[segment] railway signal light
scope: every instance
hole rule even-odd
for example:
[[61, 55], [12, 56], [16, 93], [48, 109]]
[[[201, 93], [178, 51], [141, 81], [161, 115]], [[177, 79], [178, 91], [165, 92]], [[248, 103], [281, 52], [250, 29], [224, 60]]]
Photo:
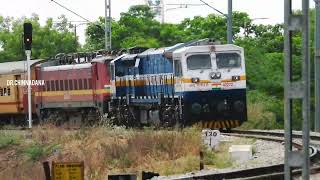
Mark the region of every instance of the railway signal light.
[[25, 50], [31, 50], [32, 40], [32, 24], [30, 23], [24, 23], [24, 38]]

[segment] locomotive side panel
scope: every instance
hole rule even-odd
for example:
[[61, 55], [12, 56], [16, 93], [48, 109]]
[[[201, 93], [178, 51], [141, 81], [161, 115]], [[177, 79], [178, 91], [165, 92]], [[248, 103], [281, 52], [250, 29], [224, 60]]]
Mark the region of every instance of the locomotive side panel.
[[94, 100], [94, 90], [92, 78], [92, 65], [88, 63], [86, 64], [67, 65], [57, 66], [53, 66], [45, 67], [41, 68], [41, 72], [39, 75], [45, 82], [45, 86], [39, 89], [36, 93], [37, 113], [41, 120], [41, 122], [49, 122], [54, 123], [58, 125], [71, 119], [73, 119], [72, 122], [78, 121], [76, 122], [79, 124], [83, 121], [88, 121], [89, 114], [92, 120], [96, 118], [96, 112], [94, 108], [96, 107], [96, 103]]
[[52, 70], [48, 68], [41, 72], [41, 76], [45, 82], [45, 86], [36, 93], [37, 100], [37, 104], [39, 104], [39, 108], [59, 108], [82, 107], [89, 107], [94, 105], [93, 100], [92, 79], [91, 66], [79, 69], [52, 69]]

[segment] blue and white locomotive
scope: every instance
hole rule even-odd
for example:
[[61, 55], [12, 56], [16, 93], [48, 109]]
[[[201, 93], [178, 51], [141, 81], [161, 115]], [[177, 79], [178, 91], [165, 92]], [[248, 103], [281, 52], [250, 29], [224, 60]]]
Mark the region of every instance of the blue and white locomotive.
[[124, 54], [110, 62], [111, 74], [111, 90], [112, 100], [109, 106], [114, 115], [116, 123], [131, 126], [150, 125], [163, 126], [188, 125], [199, 124], [203, 127], [208, 128], [220, 129], [224, 128], [228, 129], [233, 128], [238, 126], [247, 119], [246, 98], [246, 81], [244, 51], [243, 48], [233, 45], [220, 45], [208, 39], [207, 39], [175, 45], [171, 47], [152, 49], [136, 48], [131, 50], [128, 54]]

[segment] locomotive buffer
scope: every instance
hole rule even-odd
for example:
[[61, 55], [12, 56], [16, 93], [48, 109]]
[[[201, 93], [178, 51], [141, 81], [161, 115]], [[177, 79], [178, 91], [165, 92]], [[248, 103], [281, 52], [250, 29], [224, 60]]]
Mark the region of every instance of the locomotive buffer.
[[32, 119], [31, 94], [31, 82], [30, 84], [31, 78], [30, 61], [31, 57], [31, 53], [32, 37], [32, 24], [30, 23], [24, 23], [24, 37], [25, 51], [27, 58], [27, 65], [28, 83], [28, 116], [29, 128], [32, 128]]

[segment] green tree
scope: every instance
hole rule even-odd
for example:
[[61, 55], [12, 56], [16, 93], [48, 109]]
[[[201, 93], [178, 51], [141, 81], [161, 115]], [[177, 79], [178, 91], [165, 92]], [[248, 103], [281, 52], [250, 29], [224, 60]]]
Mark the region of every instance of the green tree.
[[[33, 59], [42, 58], [46, 58], [51, 57], [59, 53], [68, 53], [77, 51], [77, 46], [75, 46], [75, 41], [74, 34], [68, 30], [65, 24], [58, 25], [54, 26], [52, 19], [48, 19], [45, 25], [43, 26], [40, 25], [38, 15], [34, 14], [29, 18], [23, 17], [18, 19], [10, 18], [4, 18], [0, 16], [0, 44], [2, 48], [2, 51], [0, 51], [0, 62], [9, 61], [21, 60], [25, 58], [23, 47], [23, 22], [31, 22], [33, 26], [33, 34], [32, 57]], [[64, 16], [60, 16], [64, 18], [63, 22], [67, 21]]]
[[[118, 22], [112, 21], [112, 41], [113, 49], [126, 48], [137, 45], [148, 47], [156, 47], [160, 46], [158, 39], [160, 35], [160, 23], [154, 19], [155, 15], [148, 6], [142, 5], [139, 5], [130, 7], [129, 12], [121, 13], [121, 17]], [[104, 30], [100, 28], [104, 26], [104, 18], [100, 17], [99, 20], [89, 25], [86, 31], [87, 39], [87, 44], [85, 47], [89, 49], [96, 48], [100, 49], [104, 48]]]

